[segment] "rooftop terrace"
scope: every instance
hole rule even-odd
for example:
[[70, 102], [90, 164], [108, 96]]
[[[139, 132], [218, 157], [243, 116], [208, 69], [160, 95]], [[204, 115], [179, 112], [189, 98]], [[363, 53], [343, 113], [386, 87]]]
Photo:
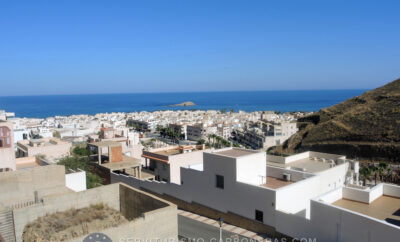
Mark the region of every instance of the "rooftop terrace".
[[319, 161], [308, 158], [304, 158], [306, 159], [303, 159], [286, 164], [267, 161], [267, 164], [273, 166], [284, 168], [288, 168], [307, 172], [312, 173], [320, 172], [326, 170], [330, 168], [330, 163], [326, 162]]
[[281, 179], [273, 177], [269, 177], [268, 175], [267, 180], [267, 182], [261, 185], [261, 186], [272, 189], [277, 189], [291, 184], [295, 182], [293, 181], [288, 181]]
[[231, 149], [215, 152], [213, 153], [216, 154], [236, 158], [244, 156], [249, 155], [256, 153], [255, 151], [241, 149], [237, 149], [233, 148]]
[[171, 149], [163, 150], [152, 152], [153, 153], [161, 155], [168, 156], [176, 155], [181, 153], [178, 148], [173, 148]]
[[333, 205], [346, 209], [366, 215], [380, 220], [384, 220], [387, 222], [400, 226], [400, 198], [383, 195], [371, 203], [369, 204], [351, 200], [343, 198], [333, 203]]
[[316, 152], [305, 152], [293, 155], [284, 157], [285, 156], [281, 156], [267, 155], [267, 165], [288, 169], [303, 171], [310, 173], [317, 173], [328, 169], [336, 165], [343, 163], [345, 160], [344, 156], [332, 154]]

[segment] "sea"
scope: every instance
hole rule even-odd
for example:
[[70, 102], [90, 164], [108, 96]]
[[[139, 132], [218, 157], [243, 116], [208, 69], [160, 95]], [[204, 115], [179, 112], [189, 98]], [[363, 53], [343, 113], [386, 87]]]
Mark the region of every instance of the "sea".
[[[339, 103], [345, 100], [363, 93], [368, 90], [308, 90], [286, 91], [245, 91], [223, 92], [196, 92], [174, 93], [146, 93], [124, 94], [99, 94], [65, 95], [23, 96], [4, 96], [0, 97], [0, 110], [5, 110], [8, 112], [15, 112], [16, 117], [43, 118], [57, 116], [66, 116], [80, 114], [87, 114], [91, 115], [99, 113], [122, 112], [132, 112], [166, 110], [206, 110], [245, 111], [249, 112], [254, 111], [277, 111], [282, 112], [305, 111], [316, 111]], [[197, 105], [186, 107], [171, 107], [170, 105], [181, 103], [188, 101], [194, 102]]]

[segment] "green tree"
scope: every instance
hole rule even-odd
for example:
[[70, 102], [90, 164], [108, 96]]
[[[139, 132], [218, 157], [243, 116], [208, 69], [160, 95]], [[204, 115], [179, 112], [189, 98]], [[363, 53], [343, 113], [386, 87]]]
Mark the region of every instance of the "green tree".
[[82, 156], [86, 156], [88, 155], [87, 148], [85, 147], [79, 146], [77, 146], [73, 148], [72, 153], [75, 155]]
[[66, 157], [61, 159], [57, 164], [66, 166], [65, 167], [66, 171], [73, 170], [75, 171], [80, 169], [86, 172], [86, 179], [87, 187], [88, 189], [96, 187], [102, 185], [102, 179], [96, 174], [91, 172], [89, 163], [89, 159], [87, 157], [69, 156], [71, 157]]

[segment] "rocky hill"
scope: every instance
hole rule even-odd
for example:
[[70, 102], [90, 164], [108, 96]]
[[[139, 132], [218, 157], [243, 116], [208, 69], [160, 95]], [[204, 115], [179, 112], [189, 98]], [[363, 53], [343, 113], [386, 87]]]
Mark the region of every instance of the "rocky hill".
[[391, 82], [386, 85], [345, 101], [341, 103], [302, 118], [298, 120], [299, 132], [282, 145], [274, 148], [272, 152], [287, 154], [287, 153], [300, 152], [308, 150], [334, 153], [347, 155], [350, 158], [358, 157], [362, 160], [377, 160], [396, 162], [400, 162], [400, 79]]

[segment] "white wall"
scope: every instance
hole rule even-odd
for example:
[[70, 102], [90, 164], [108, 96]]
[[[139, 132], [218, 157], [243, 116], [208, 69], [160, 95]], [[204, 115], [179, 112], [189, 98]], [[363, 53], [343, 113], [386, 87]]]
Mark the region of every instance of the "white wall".
[[76, 192], [78, 192], [83, 191], [87, 189], [86, 178], [86, 172], [84, 171], [80, 171], [78, 172], [70, 173], [65, 175], [66, 187]]
[[391, 184], [386, 184], [386, 182], [383, 186], [383, 193], [386, 195], [396, 197], [400, 197], [400, 186], [395, 185]]
[[237, 158], [236, 163], [236, 167], [237, 181], [238, 181], [254, 185], [260, 185], [265, 183], [266, 179], [267, 172], [266, 161], [266, 155], [263, 151], [262, 153], [257, 153], [250, 155], [242, 157]]
[[170, 168], [169, 172], [170, 182], [178, 184], [180, 184], [181, 180], [180, 167], [185, 167], [189, 165], [197, 164], [203, 161], [203, 150], [199, 150], [201, 151], [197, 151], [179, 154], [177, 155], [169, 156], [169, 164]]
[[335, 189], [342, 186], [344, 184], [347, 171], [348, 171], [349, 165], [348, 163], [345, 163], [341, 164], [331, 168], [315, 174], [319, 175], [321, 177], [320, 184], [320, 194], [322, 194]]
[[309, 157], [309, 152], [304, 152], [298, 154], [285, 157], [283, 156], [267, 155], [267, 161], [272, 162], [280, 163], [285, 164], [286, 164], [299, 160], [304, 159]]
[[273, 166], [267, 166], [267, 175], [268, 177], [272, 177], [282, 179], [284, 173], [292, 175], [291, 176], [291, 181], [297, 181], [312, 177], [316, 175], [312, 175], [314, 174], [299, 171], [288, 169], [281, 168]]
[[[186, 168], [181, 168], [181, 175], [182, 185], [153, 181], [143, 181], [127, 176], [112, 173], [111, 178], [111, 182], [123, 182], [134, 187], [147, 189], [160, 194], [166, 194], [188, 202], [194, 202], [226, 213], [231, 212], [253, 220], [255, 219], [255, 209], [263, 211], [264, 215], [264, 223], [271, 226], [275, 225], [275, 191], [264, 187], [244, 183], [236, 181], [236, 163], [234, 158], [204, 153], [204, 171], [200, 171]], [[216, 174], [224, 176], [224, 189], [216, 188]]]
[[277, 189], [276, 194], [276, 209], [289, 213], [301, 213], [305, 217], [309, 217], [310, 209], [310, 199], [319, 195], [319, 187], [320, 177], [315, 176], [310, 178], [300, 181], [294, 183]]
[[311, 220], [314, 234], [318, 239], [317, 241], [335, 242], [339, 241], [344, 242], [366, 242], [364, 241], [373, 242], [383, 242], [396, 241], [400, 236], [400, 231], [399, 227], [387, 223], [361, 214], [344, 209], [339, 209], [332, 205], [313, 200], [311, 202]]
[[345, 198], [350, 200], [357, 201], [369, 204], [378, 198], [383, 195], [383, 184], [380, 184], [370, 189], [361, 189], [350, 187], [343, 187], [343, 198]]

